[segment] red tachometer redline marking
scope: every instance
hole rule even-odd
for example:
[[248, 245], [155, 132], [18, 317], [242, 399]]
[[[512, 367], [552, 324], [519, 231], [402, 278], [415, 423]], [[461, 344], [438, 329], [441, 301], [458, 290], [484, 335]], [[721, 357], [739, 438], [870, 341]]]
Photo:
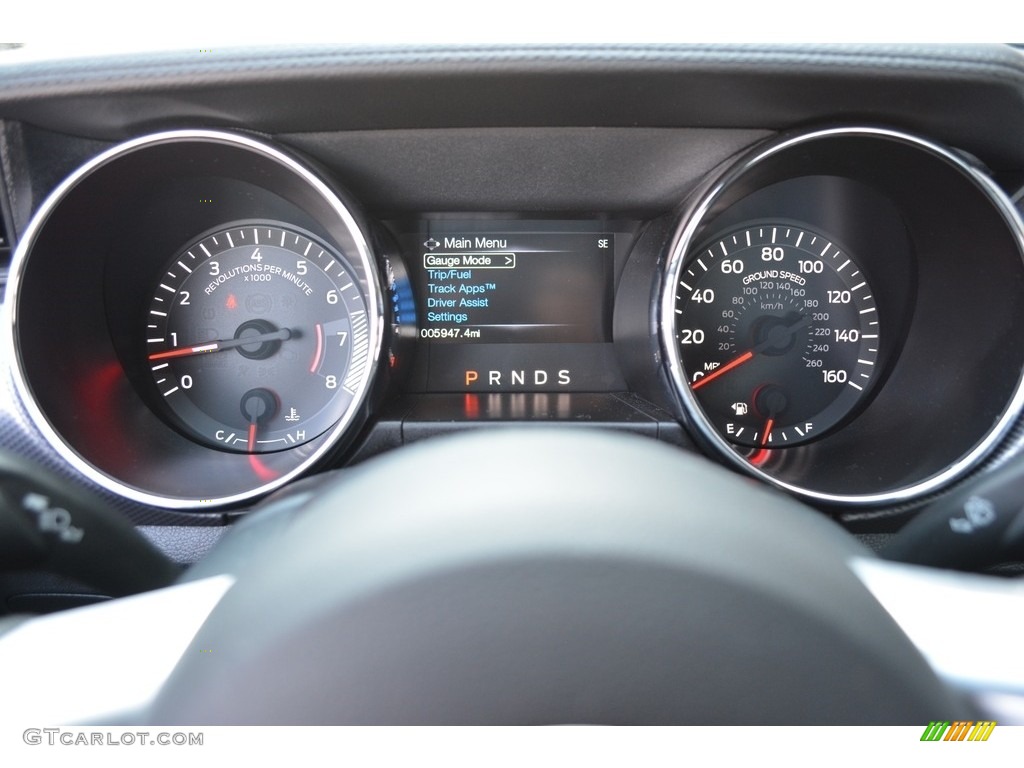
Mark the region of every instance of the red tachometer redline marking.
[[310, 368], [310, 373], [315, 373], [320, 364], [324, 345], [324, 334], [322, 326], [318, 323], [315, 327], [316, 333], [316, 350], [314, 358]]
[[180, 357], [216, 351], [220, 348], [216, 342], [211, 344], [201, 345], [192, 347], [182, 348], [151, 354], [147, 357], [150, 361], [167, 358]]
[[751, 359], [755, 355], [751, 350], [747, 352], [725, 365], [718, 368], [708, 375], [704, 376], [691, 384], [691, 389], [696, 390]]

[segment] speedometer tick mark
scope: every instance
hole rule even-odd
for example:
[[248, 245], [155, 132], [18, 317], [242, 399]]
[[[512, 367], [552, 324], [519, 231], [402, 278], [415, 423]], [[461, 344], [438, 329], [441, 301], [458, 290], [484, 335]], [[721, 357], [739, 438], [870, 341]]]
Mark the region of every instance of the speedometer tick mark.
[[852, 387], [860, 391], [863, 391], [863, 388], [855, 383], [851, 381], [847, 383]]
[[[681, 281], [680, 284], [683, 287], [688, 291], [692, 290], [691, 286], [687, 285], [686, 283]], [[677, 296], [677, 298], [683, 298]]]
[[873, 362], [867, 360], [859, 359], [858, 358], [857, 362], [871, 366], [875, 365], [874, 364]]
[[799, 247], [800, 244], [804, 235], [804, 232], [800, 232], [800, 233], [795, 244], [796, 247]]
[[723, 240], [723, 242], [720, 242], [720, 247], [722, 251], [723, 255], [728, 255], [726, 249], [725, 245]]
[[868, 308], [860, 311], [859, 314], [864, 314], [876, 311], [874, 307], [870, 307]]
[[857, 290], [865, 286], [866, 284], [865, 282], [861, 282], [861, 283], [857, 285], [849, 290], [853, 291]]
[[776, 241], [777, 229], [773, 227], [772, 232], [771, 243], [775, 245]]
[[706, 272], [708, 269], [701, 259], [698, 259], [697, 262], [700, 267]]
[[847, 260], [841, 266], [837, 268], [837, 272], [841, 272], [850, 262], [851, 261]]
[[820, 255], [824, 257], [825, 254], [831, 246], [830, 242], [825, 245], [825, 246], [823, 250], [821, 251]]

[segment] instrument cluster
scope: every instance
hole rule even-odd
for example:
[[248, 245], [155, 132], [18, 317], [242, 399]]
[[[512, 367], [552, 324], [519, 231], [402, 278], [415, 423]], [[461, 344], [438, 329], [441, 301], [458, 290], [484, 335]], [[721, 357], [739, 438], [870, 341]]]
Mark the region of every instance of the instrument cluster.
[[804, 132], [771, 139], [709, 173], [675, 210], [649, 215], [425, 212], [373, 219], [317, 164], [262, 139], [216, 131], [177, 131], [145, 136], [111, 148], [69, 177], [41, 207], [18, 246], [4, 309], [17, 392], [47, 441], [81, 472], [114, 494], [155, 507], [189, 510], [243, 506], [304, 474], [366, 454], [387, 414], [398, 413], [403, 435], [414, 435], [427, 410], [451, 429], [505, 421], [599, 422], [632, 430], [645, 421], [682, 444], [680, 424], [698, 446], [739, 470], [829, 508], [890, 505], [924, 497], [977, 467], [1007, 435], [1024, 405], [1024, 228], [1012, 204], [994, 182], [968, 158], [916, 136], [886, 129], [849, 127]]

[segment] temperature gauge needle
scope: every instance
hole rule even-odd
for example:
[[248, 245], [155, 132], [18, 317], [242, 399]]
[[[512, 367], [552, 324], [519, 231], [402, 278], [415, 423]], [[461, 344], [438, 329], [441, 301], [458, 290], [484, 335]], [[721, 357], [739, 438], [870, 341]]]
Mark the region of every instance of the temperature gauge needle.
[[288, 329], [281, 329], [270, 333], [247, 335], [237, 338], [219, 340], [195, 346], [179, 348], [149, 355], [148, 359], [152, 361], [161, 359], [181, 357], [221, 351], [242, 346], [249, 346], [271, 341], [285, 341], [292, 338], [292, 332]]

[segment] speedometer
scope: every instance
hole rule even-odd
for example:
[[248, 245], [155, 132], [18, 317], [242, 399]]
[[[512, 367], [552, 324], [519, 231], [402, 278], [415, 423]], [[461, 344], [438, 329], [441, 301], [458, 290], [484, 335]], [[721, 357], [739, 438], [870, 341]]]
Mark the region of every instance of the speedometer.
[[681, 272], [675, 296], [675, 338], [686, 379], [694, 396], [715, 429], [729, 442], [763, 451], [802, 444], [822, 436], [849, 416], [866, 397], [878, 375], [880, 322], [872, 290], [855, 257], [824, 232], [789, 223], [765, 222], [745, 225], [715, 238], [694, 254]]

